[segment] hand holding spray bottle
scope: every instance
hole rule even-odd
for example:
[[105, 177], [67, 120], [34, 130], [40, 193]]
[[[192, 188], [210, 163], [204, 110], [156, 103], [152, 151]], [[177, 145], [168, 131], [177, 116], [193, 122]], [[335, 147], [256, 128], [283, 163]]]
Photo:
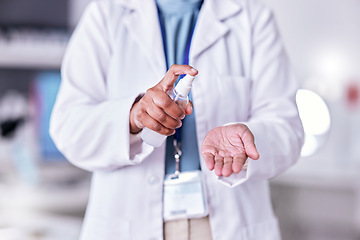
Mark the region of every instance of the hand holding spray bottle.
[[[185, 109], [189, 101], [188, 95], [191, 89], [195, 76], [192, 76], [188, 74], [186, 76], [181, 79], [169, 95], [172, 99], [181, 109]], [[167, 136], [161, 134], [149, 129], [150, 128], [144, 128], [142, 131], [141, 137], [146, 143], [155, 147], [158, 147], [163, 143]]]

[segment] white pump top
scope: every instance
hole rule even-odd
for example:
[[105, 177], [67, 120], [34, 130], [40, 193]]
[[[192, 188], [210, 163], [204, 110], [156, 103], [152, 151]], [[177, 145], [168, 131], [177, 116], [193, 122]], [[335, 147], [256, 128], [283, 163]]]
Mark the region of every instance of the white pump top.
[[192, 87], [192, 84], [195, 78], [195, 76], [190, 76], [192, 75], [187, 74], [179, 81], [175, 88], [175, 90], [179, 95], [183, 96], [187, 96], [189, 93]]

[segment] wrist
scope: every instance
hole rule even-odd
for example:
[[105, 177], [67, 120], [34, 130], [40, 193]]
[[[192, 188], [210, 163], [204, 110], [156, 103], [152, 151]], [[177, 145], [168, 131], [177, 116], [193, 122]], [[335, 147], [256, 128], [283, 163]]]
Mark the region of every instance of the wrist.
[[135, 116], [136, 108], [138, 103], [135, 103], [131, 109], [130, 112], [130, 117], [129, 121], [130, 129], [130, 133], [135, 134], [139, 133], [142, 129], [143, 128], [138, 127], [136, 123], [135, 122]]
[[130, 122], [130, 133], [133, 134], [137, 134], [143, 129], [138, 127], [137, 127], [135, 123], [131, 124]]
[[130, 133], [135, 134], [139, 133], [142, 129], [142, 128], [137, 125], [136, 122], [135, 117], [136, 119], [136, 114], [139, 100], [140, 100], [142, 96], [137, 98], [131, 108], [129, 116], [129, 123]]

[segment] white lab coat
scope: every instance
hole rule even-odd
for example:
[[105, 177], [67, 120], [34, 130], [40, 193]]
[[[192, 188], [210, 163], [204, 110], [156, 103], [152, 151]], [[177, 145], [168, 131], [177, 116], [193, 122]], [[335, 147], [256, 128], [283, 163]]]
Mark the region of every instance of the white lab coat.
[[[92, 2], [87, 8], [69, 44], [62, 67], [62, 83], [52, 115], [50, 132], [57, 146], [73, 164], [93, 172], [91, 192], [81, 237], [82, 240], [138, 240], [163, 238], [162, 199], [165, 145], [155, 149], [140, 140], [139, 136], [129, 135], [129, 112], [136, 97], [160, 81], [166, 72], [165, 60], [156, 6], [153, 0], [103, 0]], [[271, 13], [266, 7], [254, 0], [205, 0], [199, 15], [190, 50], [189, 63], [200, 71], [193, 87], [193, 94], [197, 134], [199, 148], [208, 130], [232, 122], [241, 122], [246, 124], [254, 134], [261, 159], [256, 161], [250, 160], [247, 170], [228, 178], [223, 178], [221, 183], [213, 172], [207, 170], [202, 158], [201, 164], [205, 179], [213, 240], [279, 240], [280, 236], [276, 218], [273, 213], [269, 194], [268, 179], [284, 171], [297, 160], [303, 141], [303, 132], [295, 101], [297, 86], [291, 71]]]

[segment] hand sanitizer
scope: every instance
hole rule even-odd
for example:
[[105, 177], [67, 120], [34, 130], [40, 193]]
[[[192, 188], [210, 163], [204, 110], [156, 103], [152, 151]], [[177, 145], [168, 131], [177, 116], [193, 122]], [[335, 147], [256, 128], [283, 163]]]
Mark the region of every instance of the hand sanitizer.
[[[195, 77], [187, 74], [187, 75], [180, 80], [176, 86], [169, 95], [178, 106], [183, 109], [187, 106], [189, 99], [188, 100], [188, 95], [191, 89], [193, 81], [194, 81]], [[167, 136], [156, 132], [145, 127], [142, 131], [141, 137], [146, 143], [155, 147], [158, 147], [163, 143]]]

